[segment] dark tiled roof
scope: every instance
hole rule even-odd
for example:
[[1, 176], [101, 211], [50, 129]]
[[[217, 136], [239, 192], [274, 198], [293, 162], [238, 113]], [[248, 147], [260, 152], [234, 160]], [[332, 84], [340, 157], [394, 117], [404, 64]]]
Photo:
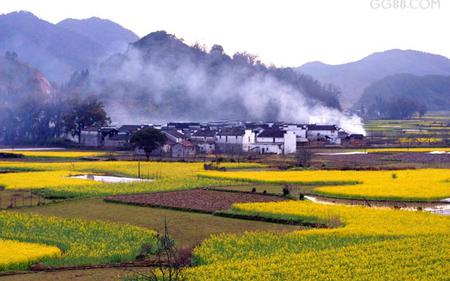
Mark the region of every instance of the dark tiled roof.
[[143, 125], [123, 125], [117, 130], [120, 132], [134, 133], [140, 130], [141, 129], [148, 127], [149, 126]]
[[83, 128], [82, 131], [99, 131], [100, 128], [91, 126], [90, 126]]
[[217, 135], [224, 136], [243, 136], [245, 134], [245, 130], [241, 128], [225, 128], [220, 131]]
[[217, 131], [211, 130], [200, 130], [198, 131], [193, 134], [192, 133], [192, 137], [214, 137], [216, 135]]
[[318, 125], [312, 124], [314, 125], [308, 125], [308, 130], [314, 131], [318, 131], [331, 130], [329, 131], [337, 130], [337, 127], [334, 125]]
[[185, 138], [185, 135], [177, 131], [172, 129], [173, 130], [167, 130], [161, 131], [164, 133], [172, 136], [176, 138]]
[[259, 137], [270, 138], [283, 138], [285, 132], [282, 130], [276, 128], [272, 128], [270, 129], [266, 129], [261, 133], [257, 136]]
[[167, 124], [167, 127], [172, 127], [179, 129], [185, 129], [191, 127], [200, 127], [201, 124], [197, 122], [171, 122]]

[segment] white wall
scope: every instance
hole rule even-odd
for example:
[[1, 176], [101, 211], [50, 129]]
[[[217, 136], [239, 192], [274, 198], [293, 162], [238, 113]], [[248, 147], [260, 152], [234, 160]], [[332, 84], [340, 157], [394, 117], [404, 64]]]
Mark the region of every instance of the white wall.
[[248, 152], [250, 148], [250, 145], [255, 143], [256, 138], [256, 134], [251, 130], [245, 130], [245, 133], [242, 139], [243, 150], [244, 152]]
[[297, 141], [296, 140], [296, 136], [295, 132], [291, 131], [287, 131], [284, 135], [284, 154], [289, 154], [296, 153], [296, 145]]

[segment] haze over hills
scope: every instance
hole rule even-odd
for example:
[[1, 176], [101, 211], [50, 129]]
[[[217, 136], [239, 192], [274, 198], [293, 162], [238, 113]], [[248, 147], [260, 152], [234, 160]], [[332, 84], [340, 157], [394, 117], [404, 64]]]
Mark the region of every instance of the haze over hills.
[[110, 110], [114, 120], [155, 121], [184, 120], [201, 121], [223, 119], [289, 121], [326, 123], [349, 124], [358, 126], [358, 119], [347, 123], [351, 118], [341, 114], [336, 90], [331, 86], [321, 85], [309, 76], [300, 75], [288, 68], [269, 68], [259, 62], [251, 55], [239, 53], [232, 56], [225, 54], [221, 46], [215, 45], [209, 52], [197, 46], [189, 46], [174, 36], [163, 31], [149, 34], [131, 45], [127, 52], [111, 57], [88, 75], [80, 72], [69, 84], [75, 89], [90, 89], [98, 94]]
[[400, 50], [396, 49], [372, 54], [358, 61], [348, 63], [339, 65], [330, 65], [319, 62], [308, 63], [296, 69], [300, 72], [308, 74], [322, 82], [327, 83], [331, 83], [339, 87], [342, 90], [341, 101], [344, 107], [351, 107], [354, 103], [358, 101], [364, 90], [370, 83], [391, 75], [402, 73], [418, 75], [450, 75], [450, 60], [444, 56], [410, 50]]
[[[0, 53], [12, 51], [18, 54], [20, 58], [41, 70], [50, 80], [61, 82], [68, 80], [72, 72], [92, 67], [100, 61], [105, 59], [113, 53], [125, 51], [123, 46], [135, 39], [134, 34], [109, 21], [101, 21], [97, 19], [74, 21], [70, 20], [56, 25], [36, 17], [31, 13], [23, 11], [0, 15]], [[99, 32], [94, 40], [91, 32]], [[80, 32], [79, 26], [86, 32]], [[108, 30], [108, 35], [101, 35]], [[100, 40], [108, 40], [101, 44]], [[117, 42], [111, 46], [110, 42]]]
[[[403, 73], [418, 75], [450, 75], [450, 60], [442, 56], [409, 50], [393, 50], [372, 54], [361, 60], [341, 65], [329, 65], [319, 62], [309, 63], [297, 68], [286, 68], [268, 67], [247, 53], [225, 54], [221, 45], [215, 45], [210, 51], [198, 46], [189, 46], [175, 36], [162, 31], [154, 32], [140, 39], [132, 32], [111, 21], [93, 17], [85, 20], [67, 19], [55, 24], [44, 21], [27, 12], [16, 12], [0, 16], [0, 52], [11, 51], [17, 53], [19, 59], [39, 69], [51, 81], [56, 81], [54, 87], [65, 94], [98, 95], [107, 106], [108, 111], [116, 122], [133, 122], [180, 120], [231, 119], [273, 121], [278, 120], [311, 123], [335, 123], [355, 132], [361, 131], [360, 121], [357, 117], [344, 115], [341, 110], [341, 103], [348, 109], [359, 100], [364, 90], [373, 83], [388, 76]], [[440, 100], [448, 97], [445, 83], [441, 83], [436, 99], [422, 102], [430, 109], [443, 105]], [[370, 96], [404, 96], [415, 89], [407, 87], [394, 93], [383, 91], [376, 85], [372, 88], [379, 92]], [[420, 85], [423, 93], [433, 93], [433, 83], [425, 83]], [[360, 103], [373, 103], [371, 98], [363, 98]], [[415, 97], [420, 101], [420, 93], [414, 92]]]

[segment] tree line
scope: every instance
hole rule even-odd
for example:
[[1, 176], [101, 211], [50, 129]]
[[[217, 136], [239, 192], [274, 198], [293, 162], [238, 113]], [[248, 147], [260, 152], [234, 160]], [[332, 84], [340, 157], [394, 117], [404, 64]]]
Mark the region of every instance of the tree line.
[[3, 143], [8, 145], [21, 144], [31, 144], [35, 145], [54, 144], [61, 144], [64, 140], [64, 136], [71, 136], [79, 140], [81, 131], [84, 127], [93, 126], [104, 126], [109, 124], [110, 120], [106, 113], [104, 106], [96, 97], [90, 96], [85, 98], [75, 97], [62, 98], [60, 97], [55, 97], [49, 100], [41, 100], [30, 95], [28, 98], [12, 106], [3, 105], [1, 109], [0, 122], [0, 137]]

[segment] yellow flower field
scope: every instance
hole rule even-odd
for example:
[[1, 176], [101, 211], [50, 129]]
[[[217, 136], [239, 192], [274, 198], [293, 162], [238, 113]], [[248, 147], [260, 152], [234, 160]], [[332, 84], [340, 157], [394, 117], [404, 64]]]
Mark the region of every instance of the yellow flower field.
[[0, 184], [4, 186], [8, 189], [29, 189], [52, 188], [64, 187], [81, 186], [98, 186], [102, 184], [102, 183], [94, 181], [79, 179], [69, 177], [77, 173], [66, 171], [47, 171], [45, 172], [32, 172], [10, 173], [0, 174]]
[[56, 247], [33, 243], [27, 243], [9, 240], [0, 239], [0, 271], [23, 269], [27, 268], [30, 264], [36, 262], [41, 259], [45, 257], [56, 257], [60, 255], [61, 251]]
[[54, 150], [37, 151], [27, 150], [13, 150], [1, 149], [0, 153], [6, 153], [21, 154], [26, 157], [45, 158], [72, 158], [95, 157], [104, 156], [108, 154], [104, 152], [88, 151], [76, 151]]
[[236, 204], [232, 207], [235, 212], [265, 217], [324, 222], [332, 220], [342, 222], [342, 226], [330, 229], [314, 229], [283, 234], [277, 233], [247, 233], [243, 235], [217, 235], [205, 241], [195, 251], [196, 260], [201, 266], [189, 270], [189, 280], [356, 280], [447, 280], [450, 261], [450, 217], [418, 212], [396, 210], [384, 208], [370, 208], [358, 206], [330, 205], [322, 205], [310, 202], [294, 201], [281, 202]]
[[147, 244], [154, 247], [156, 243], [156, 233], [152, 230], [135, 226], [111, 223], [99, 221], [90, 221], [78, 219], [65, 219], [54, 217], [47, 217], [38, 215], [22, 214], [9, 211], [0, 211], [0, 239], [12, 239], [17, 241], [43, 244], [55, 246], [63, 251], [62, 256], [47, 256], [41, 260], [44, 264], [53, 266], [70, 265], [81, 265], [105, 263], [128, 261], [133, 260], [139, 252], [143, 244]]
[[276, 171], [232, 172], [218, 172], [214, 171], [198, 173], [204, 177], [208, 177], [270, 183], [292, 183], [321, 186], [315, 189], [316, 193], [345, 197], [382, 199], [425, 200], [441, 199], [450, 197], [450, 169], [418, 169], [416, 170], [380, 171], [340, 171], [336, 170], [332, 171], [319, 170], [299, 171]]
[[408, 148], [402, 147], [404, 148], [373, 148], [365, 149], [364, 151], [371, 153], [375, 153], [392, 152], [421, 152], [425, 153], [426, 152], [441, 151], [450, 152], [450, 148], [448, 147], [431, 147], [425, 148], [427, 147], [421, 148]]
[[103, 196], [122, 193], [136, 193], [183, 189], [226, 184], [229, 180], [198, 178], [196, 173], [203, 170], [203, 163], [140, 162], [140, 174], [142, 178], [154, 179], [152, 182], [118, 183], [102, 183], [89, 180], [68, 178], [69, 174], [84, 174], [88, 173], [105, 174], [111, 174], [121, 176], [138, 177], [139, 166], [138, 162], [126, 161], [96, 161], [93, 162], [0, 162], [0, 169], [23, 172], [0, 174], [0, 184], [10, 189], [25, 189], [29, 188], [40, 189], [41, 195], [52, 197], [74, 197]]

